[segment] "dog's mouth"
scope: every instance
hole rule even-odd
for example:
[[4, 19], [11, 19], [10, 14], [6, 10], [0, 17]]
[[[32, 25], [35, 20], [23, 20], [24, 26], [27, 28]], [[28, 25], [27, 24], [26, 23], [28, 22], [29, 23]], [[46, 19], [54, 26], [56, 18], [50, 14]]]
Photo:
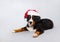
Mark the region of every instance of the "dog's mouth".
[[30, 26], [34, 26], [35, 22], [33, 20], [32, 22], [28, 22], [29, 27]]

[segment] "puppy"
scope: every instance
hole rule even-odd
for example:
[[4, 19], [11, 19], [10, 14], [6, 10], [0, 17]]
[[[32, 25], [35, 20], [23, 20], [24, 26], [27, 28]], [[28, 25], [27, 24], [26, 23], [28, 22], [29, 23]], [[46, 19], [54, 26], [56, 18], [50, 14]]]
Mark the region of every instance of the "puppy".
[[38, 15], [37, 11], [33, 10], [28, 10], [25, 14], [25, 15], [28, 14], [26, 17], [28, 18], [26, 18], [27, 20], [27, 25], [24, 27], [19, 29], [15, 29], [14, 32], [18, 32], [29, 31], [34, 31], [33, 37], [35, 38], [42, 34], [42, 32], [43, 34], [45, 30], [52, 29], [53, 27], [53, 22], [49, 19], [40, 19], [42, 18]]

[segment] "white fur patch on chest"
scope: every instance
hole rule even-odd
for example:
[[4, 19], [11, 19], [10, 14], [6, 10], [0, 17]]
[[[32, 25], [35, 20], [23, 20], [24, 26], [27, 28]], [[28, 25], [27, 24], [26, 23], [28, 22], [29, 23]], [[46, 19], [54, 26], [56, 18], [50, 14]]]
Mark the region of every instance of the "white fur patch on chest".
[[37, 30], [33, 29], [33, 27], [27, 27], [27, 30], [31, 31], [35, 31]]

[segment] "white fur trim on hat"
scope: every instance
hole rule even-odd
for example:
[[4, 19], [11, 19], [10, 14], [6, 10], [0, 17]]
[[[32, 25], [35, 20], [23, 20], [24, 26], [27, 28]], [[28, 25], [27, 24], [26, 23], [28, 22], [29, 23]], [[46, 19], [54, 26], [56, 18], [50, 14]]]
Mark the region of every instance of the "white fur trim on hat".
[[39, 16], [39, 13], [34, 11], [30, 11], [29, 10], [28, 15], [35, 15]]

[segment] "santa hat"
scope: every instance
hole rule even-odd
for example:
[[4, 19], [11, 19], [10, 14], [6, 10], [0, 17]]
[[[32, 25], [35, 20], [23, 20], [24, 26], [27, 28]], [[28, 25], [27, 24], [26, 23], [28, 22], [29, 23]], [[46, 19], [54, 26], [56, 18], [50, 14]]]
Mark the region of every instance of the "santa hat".
[[24, 16], [24, 18], [27, 18], [29, 14], [30, 15], [35, 15], [39, 16], [39, 14], [36, 10], [32, 10], [31, 9], [27, 10]]

